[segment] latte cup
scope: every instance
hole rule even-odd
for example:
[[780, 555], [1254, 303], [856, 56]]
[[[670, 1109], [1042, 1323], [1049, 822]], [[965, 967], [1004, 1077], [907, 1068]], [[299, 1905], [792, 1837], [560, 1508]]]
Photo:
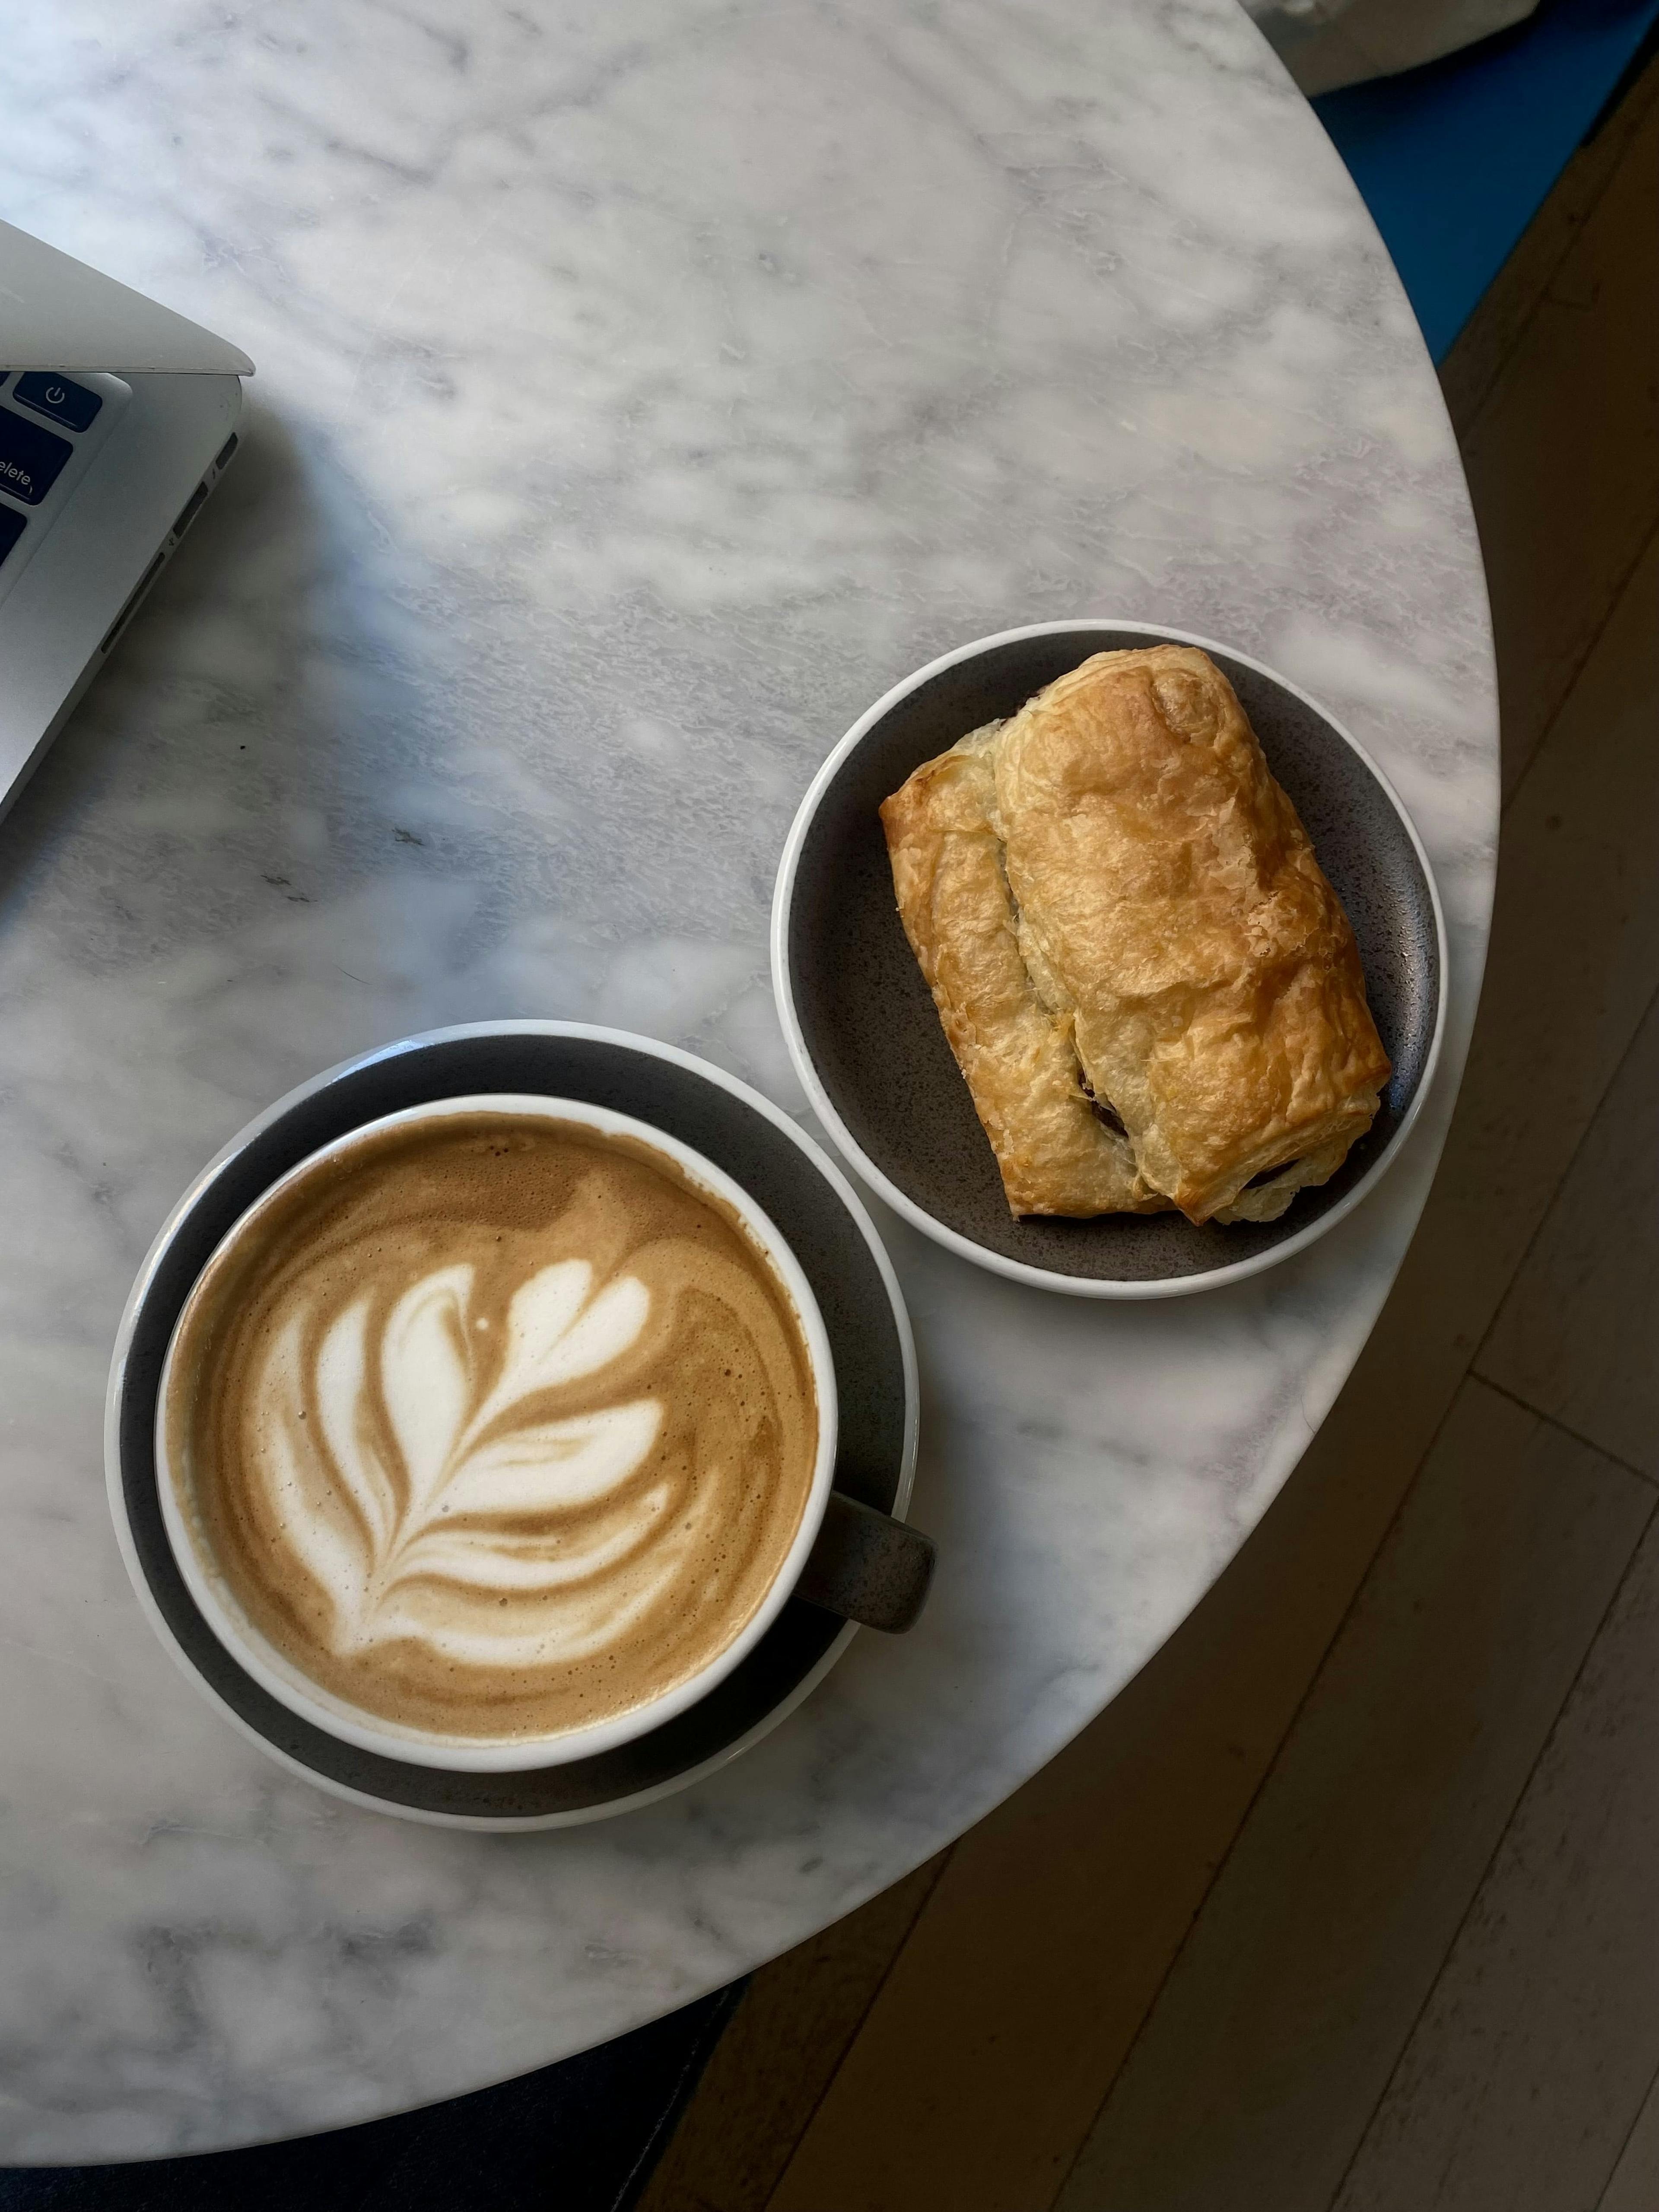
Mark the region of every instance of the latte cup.
[[[162, 1517], [178, 1572], [212, 1633], [257, 1684], [300, 1718], [356, 1748], [399, 1761], [461, 1773], [508, 1772], [562, 1764], [616, 1749], [683, 1713], [732, 1672], [765, 1635], [791, 1598], [800, 1598], [847, 1620], [890, 1632], [908, 1628], [921, 1609], [933, 1571], [933, 1547], [925, 1536], [834, 1489], [837, 1423], [836, 1382], [828, 1336], [811, 1284], [787, 1243], [751, 1197], [726, 1172], [675, 1137], [641, 1121], [583, 1101], [490, 1092], [423, 1103], [364, 1124], [319, 1149], [270, 1185], [234, 1224], [206, 1265], [173, 1329], [156, 1397], [155, 1459]], [[734, 1224], [785, 1296], [811, 1376], [816, 1429], [804, 1510], [762, 1595], [708, 1658], [660, 1691], [598, 1720], [538, 1733], [453, 1735], [369, 1711], [306, 1673], [253, 1620], [214, 1551], [194, 1483], [189, 1382], [173, 1388], [195, 1300], [222, 1267], [253, 1251], [288, 1194], [331, 1162], [347, 1170], [353, 1156], [400, 1129], [435, 1129], [452, 1117], [495, 1115], [547, 1122], [577, 1137], [616, 1142], [662, 1167]]]

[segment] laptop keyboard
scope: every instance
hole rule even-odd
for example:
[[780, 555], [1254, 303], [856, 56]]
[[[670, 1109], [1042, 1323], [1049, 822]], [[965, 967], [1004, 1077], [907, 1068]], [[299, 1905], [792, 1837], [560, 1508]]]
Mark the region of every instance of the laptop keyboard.
[[76, 379], [57, 372], [0, 372], [0, 599], [4, 598], [68, 499], [131, 393], [122, 381], [103, 375]]
[[45, 498], [75, 449], [69, 441], [9, 410], [0, 410], [0, 489], [30, 506], [38, 506]]

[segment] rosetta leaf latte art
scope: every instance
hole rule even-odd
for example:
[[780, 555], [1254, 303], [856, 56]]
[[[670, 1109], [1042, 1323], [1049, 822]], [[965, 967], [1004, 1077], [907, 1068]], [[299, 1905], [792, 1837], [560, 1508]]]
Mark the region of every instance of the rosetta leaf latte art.
[[[298, 1495], [301, 1459], [320, 1447], [351, 1510], [325, 1518], [301, 1511], [285, 1518], [289, 1537], [335, 1606], [335, 1649], [346, 1653], [423, 1630], [399, 1598], [417, 1578], [443, 1577], [480, 1600], [467, 1641], [474, 1649], [491, 1644], [491, 1595], [548, 1594], [602, 1569], [635, 1541], [637, 1522], [576, 1542], [550, 1540], [546, 1522], [562, 1510], [594, 1505], [629, 1482], [649, 1455], [661, 1425], [662, 1407], [650, 1396], [549, 1420], [529, 1417], [530, 1401], [555, 1387], [600, 1373], [637, 1341], [650, 1313], [650, 1293], [634, 1276], [616, 1278], [594, 1294], [592, 1265], [576, 1258], [543, 1267], [518, 1287], [505, 1313], [505, 1343], [488, 1389], [487, 1316], [472, 1312], [473, 1267], [459, 1263], [425, 1274], [398, 1297], [375, 1334], [370, 1299], [359, 1298], [331, 1319], [307, 1361], [302, 1316], [295, 1316], [274, 1348], [265, 1379], [284, 1398], [272, 1482]], [[515, 1615], [507, 1613], [494, 1641], [523, 1640]]]

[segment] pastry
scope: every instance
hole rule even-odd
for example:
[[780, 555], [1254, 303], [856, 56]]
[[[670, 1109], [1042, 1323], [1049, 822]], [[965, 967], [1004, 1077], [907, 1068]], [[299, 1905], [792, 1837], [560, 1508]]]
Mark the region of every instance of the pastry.
[[1273, 780], [1231, 686], [1201, 650], [1165, 645], [1096, 656], [1049, 685], [1007, 722], [986, 726], [918, 770], [881, 807], [901, 917], [994, 1152], [1013, 1213], [1080, 1216], [1176, 1207], [1194, 1222], [1275, 1219], [1302, 1188], [1327, 1181], [1372, 1121], [1390, 1067], [1369, 1010], [1353, 933], [1289, 799]]

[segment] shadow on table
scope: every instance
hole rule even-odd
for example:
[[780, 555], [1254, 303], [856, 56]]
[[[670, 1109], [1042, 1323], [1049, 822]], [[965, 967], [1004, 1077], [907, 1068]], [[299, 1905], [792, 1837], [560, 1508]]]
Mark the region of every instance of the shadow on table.
[[739, 1983], [603, 2046], [503, 2085], [411, 2113], [331, 2133], [260, 2148], [131, 2165], [0, 2171], [0, 2212], [623, 2212], [635, 2203], [745, 1985]]

